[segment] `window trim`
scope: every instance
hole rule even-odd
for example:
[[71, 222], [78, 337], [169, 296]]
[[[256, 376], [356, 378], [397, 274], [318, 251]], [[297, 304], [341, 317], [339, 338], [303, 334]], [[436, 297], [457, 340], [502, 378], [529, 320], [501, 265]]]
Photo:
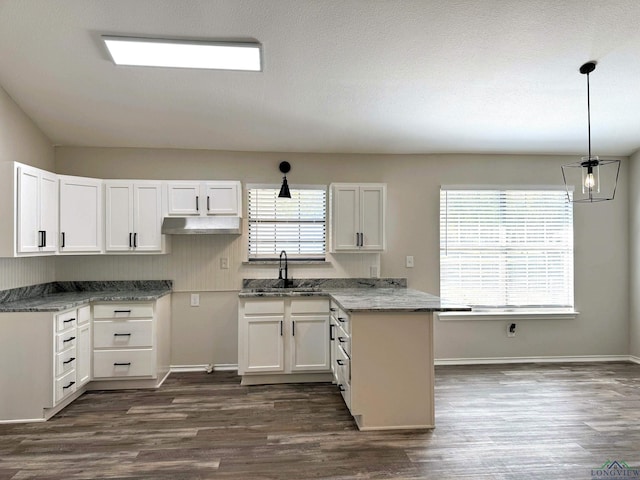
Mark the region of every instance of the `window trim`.
[[[325, 228], [324, 245], [324, 254], [314, 255], [291, 254], [287, 251], [287, 259], [288, 263], [310, 264], [327, 264], [327, 246], [328, 215], [328, 202], [329, 198], [328, 185], [320, 184], [297, 184], [289, 187], [292, 190], [323, 190], [325, 194], [324, 224]], [[250, 253], [250, 235], [247, 233], [245, 248], [246, 260], [243, 264], [257, 266], [279, 264], [279, 256], [270, 257], [264, 256], [252, 257]], [[253, 183], [246, 184], [247, 210], [247, 232], [249, 232], [251, 221], [249, 217], [249, 191], [252, 189], [268, 189], [279, 190], [281, 185], [270, 183]]]

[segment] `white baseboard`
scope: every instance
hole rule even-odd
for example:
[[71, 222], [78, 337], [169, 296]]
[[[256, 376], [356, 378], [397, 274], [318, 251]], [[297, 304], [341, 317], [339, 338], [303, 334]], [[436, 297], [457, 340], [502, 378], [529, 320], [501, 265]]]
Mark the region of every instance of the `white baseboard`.
[[640, 363], [640, 358], [626, 355], [595, 355], [591, 356], [562, 356], [554, 357], [550, 356], [532, 357], [504, 357], [482, 358], [459, 358], [437, 359], [434, 362], [436, 366], [443, 365], [472, 365], [495, 364], [532, 363], [564, 363], [587, 362], [623, 362], [627, 361]]
[[226, 371], [237, 371], [238, 368], [238, 364], [202, 364], [200, 365], [173, 365], [170, 367], [172, 373], [197, 372]]
[[633, 363], [640, 364], [640, 357], [635, 356], [631, 355], [629, 357], [629, 361]]

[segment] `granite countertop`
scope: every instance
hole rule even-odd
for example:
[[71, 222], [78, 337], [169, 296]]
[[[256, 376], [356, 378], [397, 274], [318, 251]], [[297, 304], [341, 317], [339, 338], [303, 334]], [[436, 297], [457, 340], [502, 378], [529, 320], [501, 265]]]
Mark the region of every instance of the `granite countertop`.
[[115, 281], [113, 282], [54, 282], [16, 289], [0, 291], [0, 312], [58, 312], [84, 305], [91, 302], [108, 301], [153, 301], [172, 292], [172, 281]]
[[296, 283], [290, 288], [282, 288], [278, 286], [278, 282], [273, 280], [243, 280], [243, 289], [239, 294], [239, 298], [272, 297], [302, 297], [323, 296], [332, 298], [346, 313], [383, 312], [424, 312], [447, 311], [471, 311], [470, 307], [449, 302], [438, 297], [424, 292], [406, 288], [406, 279], [377, 279], [358, 278], [354, 279], [307, 279]]

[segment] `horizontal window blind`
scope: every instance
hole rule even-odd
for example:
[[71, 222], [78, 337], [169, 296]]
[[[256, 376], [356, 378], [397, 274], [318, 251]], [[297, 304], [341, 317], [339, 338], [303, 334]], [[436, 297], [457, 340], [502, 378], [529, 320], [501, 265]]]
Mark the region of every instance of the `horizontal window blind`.
[[492, 190], [442, 189], [440, 196], [440, 295], [444, 298], [476, 307], [495, 308], [573, 308], [573, 205], [567, 201], [566, 190]]
[[325, 255], [326, 231], [326, 187], [310, 188], [290, 188], [291, 198], [278, 198], [279, 188], [248, 188], [248, 197], [249, 259], [265, 259], [278, 258], [281, 251], [285, 250], [289, 258], [323, 259]]

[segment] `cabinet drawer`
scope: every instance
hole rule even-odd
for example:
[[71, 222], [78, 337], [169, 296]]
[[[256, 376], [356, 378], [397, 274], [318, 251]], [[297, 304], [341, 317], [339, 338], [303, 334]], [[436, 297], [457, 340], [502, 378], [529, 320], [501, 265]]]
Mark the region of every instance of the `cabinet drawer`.
[[109, 378], [153, 376], [155, 371], [154, 358], [154, 351], [150, 349], [142, 349], [132, 350], [112, 350], [94, 351], [94, 362], [93, 366], [95, 379], [104, 378]]
[[78, 307], [77, 314], [77, 324], [79, 325], [83, 325], [89, 322], [91, 317], [91, 310], [89, 305], [86, 305], [79, 308]]
[[112, 303], [114, 304], [99, 304], [94, 306], [93, 315], [94, 319], [109, 318], [149, 318], [153, 317], [153, 304], [149, 303], [149, 304], [126, 303], [120, 304]]
[[335, 361], [336, 363], [335, 367], [338, 374], [342, 379], [344, 381], [350, 385], [351, 381], [350, 359], [348, 355], [344, 351], [340, 346], [336, 350], [336, 357]]
[[71, 310], [73, 311], [63, 313], [56, 315], [56, 331], [60, 332], [73, 327], [77, 325], [77, 310]]
[[74, 369], [76, 365], [77, 361], [77, 352], [75, 348], [67, 350], [61, 353], [56, 354], [55, 367], [55, 376], [57, 377], [61, 375]]
[[153, 320], [109, 320], [107, 321], [98, 321], [94, 322], [94, 348], [110, 348], [133, 347], [153, 347]]
[[350, 335], [344, 331], [342, 325], [338, 325], [335, 334], [335, 338], [338, 343], [337, 344], [349, 357], [351, 356], [350, 341]]
[[75, 347], [77, 342], [76, 330], [74, 329], [69, 332], [56, 335], [56, 352], [62, 352], [73, 347], [75, 351]]
[[350, 410], [351, 407], [351, 390], [350, 385], [343, 376], [342, 372], [338, 370], [337, 379], [337, 385], [339, 389], [345, 403]]
[[293, 299], [291, 302], [291, 314], [305, 314], [309, 313], [320, 314], [324, 314], [326, 315], [329, 309], [329, 301], [326, 299], [314, 299], [308, 300]]
[[55, 381], [54, 394], [54, 403], [57, 403], [66, 396], [76, 391], [76, 370], [71, 370], [66, 374]]
[[244, 312], [246, 315], [261, 314], [284, 314], [284, 300], [252, 300], [250, 301], [246, 301], [244, 305]]
[[349, 315], [342, 310], [335, 302], [331, 302], [330, 307], [330, 311], [332, 316], [336, 319], [338, 324], [343, 328], [346, 333], [350, 333], [350, 320]]

